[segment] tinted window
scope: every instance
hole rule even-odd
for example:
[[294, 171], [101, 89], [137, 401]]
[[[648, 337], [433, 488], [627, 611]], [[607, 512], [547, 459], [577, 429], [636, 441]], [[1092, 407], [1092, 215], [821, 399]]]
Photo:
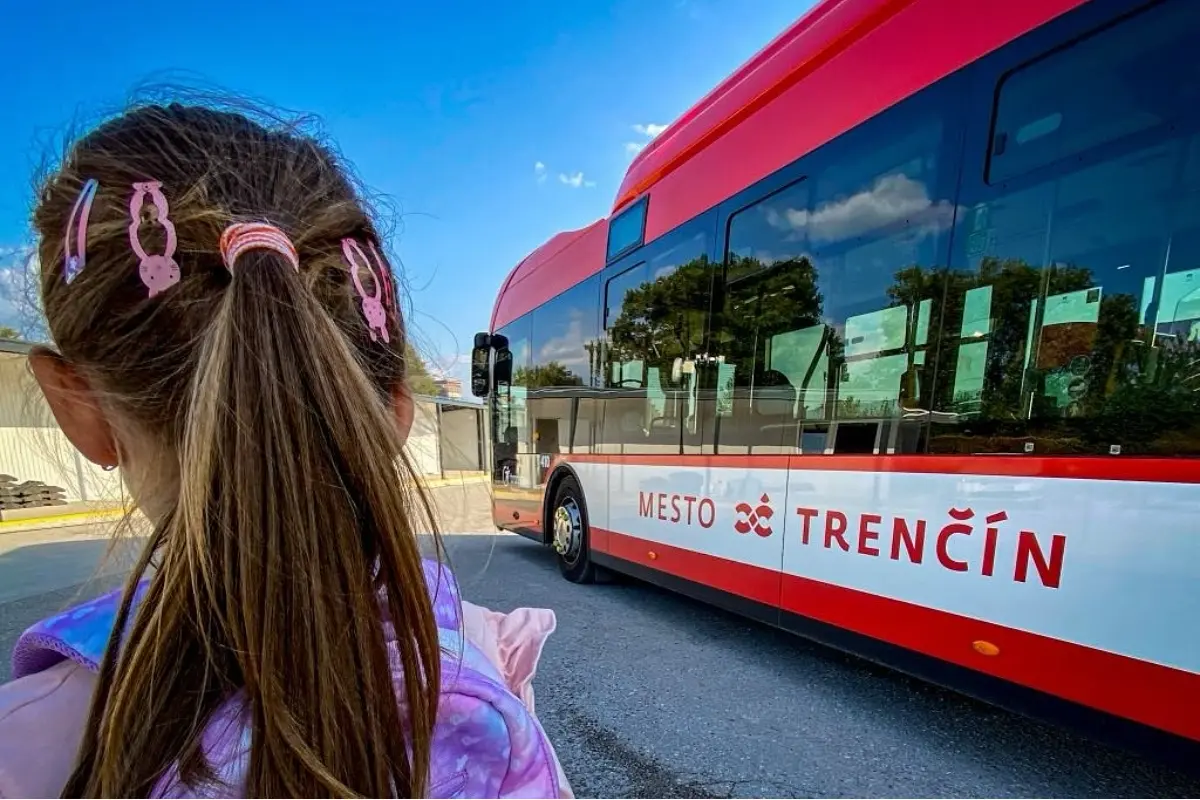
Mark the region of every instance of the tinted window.
[[712, 270], [707, 255], [709, 222], [702, 218], [655, 242], [639, 253], [645, 260], [609, 279], [606, 289], [605, 316], [606, 340], [605, 385], [612, 389], [605, 415], [605, 440], [632, 452], [678, 452], [687, 438], [697, 435], [697, 357], [702, 349], [711, 293]]
[[1200, 37], [1200, 7], [1186, 0], [1168, 0], [1031, 65], [1023, 72], [1025, 107], [1070, 75], [1069, 109], [1103, 107], [1103, 116], [1063, 117], [1061, 145], [1038, 144], [1045, 169], [1014, 177], [995, 189], [968, 179], [960, 202], [969, 210], [948, 273], [936, 406], [939, 412], [930, 447], [938, 452], [1200, 455], [1200, 250], [1200, 111], [1196, 104], [1199, 73], [1182, 46]]
[[643, 236], [647, 202], [645, 198], [610, 221], [609, 226], [607, 249], [607, 259], [611, 260], [640, 244]]
[[1200, 102], [1200, 60], [1195, 57], [1196, 34], [1200, 31], [1200, 4], [1190, 0], [1168, 0], [1040, 59], [1011, 74], [999, 87], [989, 180], [995, 183], [1082, 153], [1094, 147], [1168, 123]]
[[579, 284], [535, 310], [533, 314], [531, 361], [524, 385], [533, 388], [591, 385], [593, 373], [598, 365], [598, 311], [600, 278], [596, 276]]
[[944, 129], [936, 113], [902, 106], [864, 125], [849, 138], [806, 159], [808, 177], [734, 215], [730, 221], [724, 297], [712, 340], [716, 358], [716, 413], [721, 419], [717, 448], [722, 452], [767, 452], [777, 448], [807, 452], [868, 452], [918, 449], [917, 432], [895, 423], [921, 407], [931, 383], [932, 358], [928, 358], [933, 300], [939, 291], [921, 276], [943, 259], [956, 210], [948, 194], [956, 169], [943, 158]]
[[607, 386], [645, 388], [648, 382], [660, 383], [678, 370], [677, 360], [691, 359], [701, 343], [711, 290], [711, 274], [707, 258], [707, 235], [701, 231], [682, 236], [646, 255], [646, 260], [610, 279], [607, 286], [605, 323], [608, 342]]
[[953, 415], [952, 424], [939, 425], [933, 448], [951, 452], [999, 452], [1200, 454], [1200, 377], [1194, 365], [1200, 362], [1200, 139], [1186, 134], [1132, 150], [1105, 161], [972, 203], [968, 224], [971, 233], [956, 250], [955, 269], [949, 276], [943, 366], [938, 388], [938, 408]]
[[544, 484], [555, 455], [571, 452], [574, 398], [578, 394], [567, 387], [590, 386], [599, 366], [600, 350], [598, 340], [599, 293], [600, 277], [595, 275], [547, 302], [533, 312], [533, 328], [531, 362], [525, 382], [528, 387], [528, 405], [534, 457], [531, 468], [538, 484]]

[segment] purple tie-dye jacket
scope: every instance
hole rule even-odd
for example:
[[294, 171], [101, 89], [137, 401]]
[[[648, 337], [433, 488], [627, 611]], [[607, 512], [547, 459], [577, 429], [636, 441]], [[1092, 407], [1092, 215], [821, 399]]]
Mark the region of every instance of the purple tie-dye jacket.
[[[554, 754], [536, 718], [507, 687], [491, 661], [463, 636], [457, 583], [447, 567], [427, 558], [424, 565], [442, 645], [442, 679], [440, 709], [434, 733], [428, 794], [433, 798], [559, 798], [561, 789]], [[21, 678], [69, 659], [95, 672], [104, 655], [120, 603], [120, 591], [101, 596], [35, 624], [20, 637], [13, 653], [13, 678]], [[152, 797], [244, 797], [243, 776], [249, 754], [250, 731], [244, 720], [242, 697], [234, 696], [216, 711], [202, 736], [203, 747], [217, 781], [194, 786], [184, 785], [174, 768], [160, 778]], [[400, 667], [393, 640], [389, 644], [399, 692]], [[141, 599], [144, 584], [139, 587], [134, 601]]]

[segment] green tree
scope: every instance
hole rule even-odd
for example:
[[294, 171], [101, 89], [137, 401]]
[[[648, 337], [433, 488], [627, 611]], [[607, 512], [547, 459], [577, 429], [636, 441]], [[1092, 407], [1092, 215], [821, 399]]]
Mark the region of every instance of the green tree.
[[405, 358], [408, 384], [413, 394], [436, 396], [439, 390], [427, 366], [410, 342], [406, 343]]
[[0, 339], [15, 340], [21, 340], [22, 338], [19, 331], [9, 326], [0, 326]]

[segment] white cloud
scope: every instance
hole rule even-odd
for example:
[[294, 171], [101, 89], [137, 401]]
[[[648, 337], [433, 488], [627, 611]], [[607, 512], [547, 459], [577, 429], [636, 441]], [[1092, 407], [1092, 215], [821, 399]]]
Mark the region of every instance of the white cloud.
[[638, 133], [650, 138], [654, 138], [665, 130], [668, 126], [663, 124], [648, 123], [646, 124], [636, 124], [632, 126], [633, 130]]
[[544, 183], [547, 178], [547, 173], [545, 164], [540, 161], [536, 161], [534, 167], [534, 174], [538, 183]]
[[581, 378], [586, 377], [590, 368], [589, 355], [586, 349], [580, 312], [572, 311], [570, 320], [565, 330], [561, 330], [561, 334], [547, 339], [538, 352], [538, 363], [545, 364], [551, 362], [559, 363]]
[[596, 185], [594, 181], [585, 180], [583, 172], [576, 172], [572, 174], [560, 173], [558, 177], [560, 182], [572, 188], [591, 188]]
[[634, 156], [641, 151], [645, 147], [645, 143], [635, 142], [625, 142], [625, 148], [626, 154], [630, 156]]

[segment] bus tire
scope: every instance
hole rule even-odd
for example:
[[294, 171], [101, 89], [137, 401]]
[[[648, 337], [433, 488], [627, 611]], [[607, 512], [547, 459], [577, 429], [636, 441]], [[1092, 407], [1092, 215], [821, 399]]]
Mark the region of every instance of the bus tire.
[[595, 581], [596, 569], [590, 558], [588, 519], [582, 491], [576, 479], [570, 475], [562, 479], [556, 490], [552, 510], [552, 535], [551, 544], [557, 555], [561, 573], [570, 583], [589, 584]]

